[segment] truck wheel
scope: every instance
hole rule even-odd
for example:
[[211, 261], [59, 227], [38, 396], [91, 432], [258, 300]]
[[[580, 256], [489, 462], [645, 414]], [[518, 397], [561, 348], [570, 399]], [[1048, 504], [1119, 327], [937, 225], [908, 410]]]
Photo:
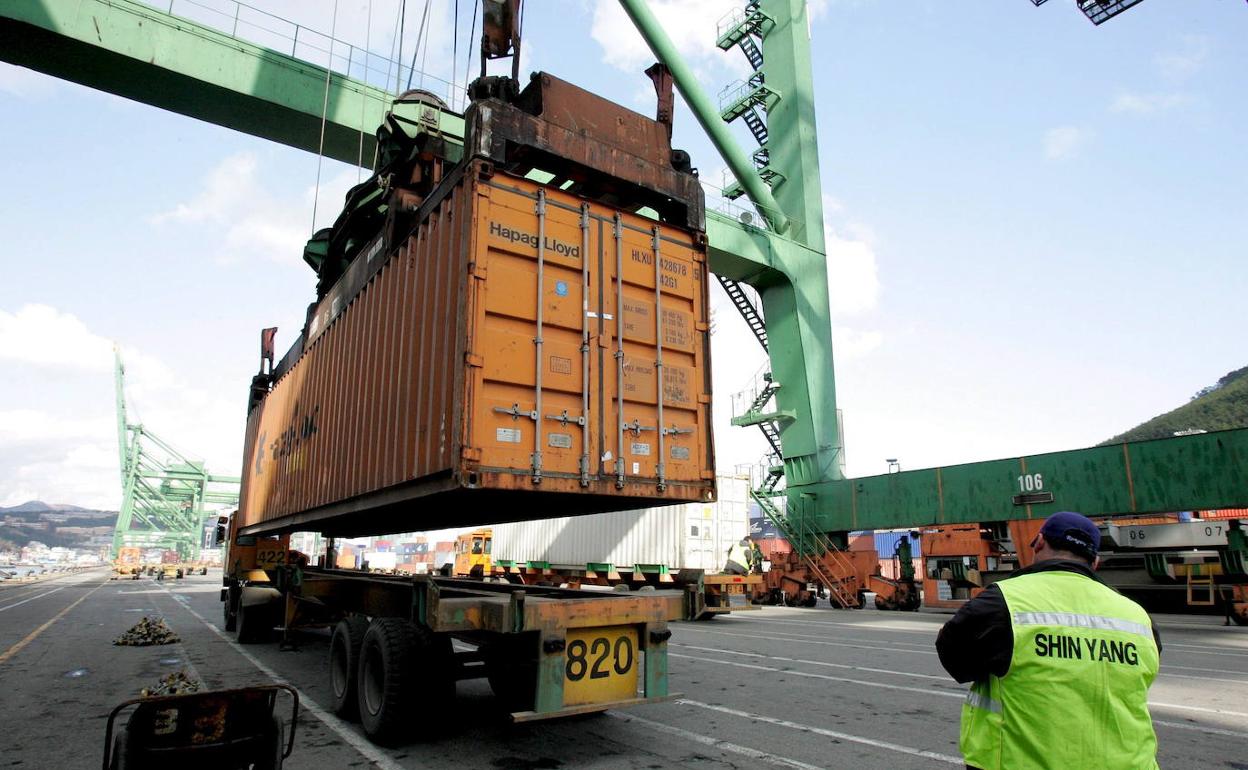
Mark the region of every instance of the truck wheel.
[[372, 741], [392, 745], [403, 738], [430, 739], [438, 734], [449, 702], [453, 699], [454, 691], [450, 638], [434, 634], [409, 621], [397, 618], [377, 618], [370, 624], [361, 649], [357, 688], [361, 724]]
[[360, 616], [349, 616], [336, 625], [332, 635], [330, 651], [330, 679], [332, 699], [332, 710], [340, 717], [350, 720], [356, 720], [359, 716], [357, 686], [360, 655], [364, 638], [369, 626], [368, 620]]
[[234, 633], [237, 629], [238, 612], [231, 592], [227, 592], [226, 599], [222, 602], [223, 606], [223, 626], [225, 631]]
[[269, 607], [262, 605], [245, 606], [240, 604], [236, 617], [237, 639], [240, 644], [262, 643], [270, 640], [273, 630]]

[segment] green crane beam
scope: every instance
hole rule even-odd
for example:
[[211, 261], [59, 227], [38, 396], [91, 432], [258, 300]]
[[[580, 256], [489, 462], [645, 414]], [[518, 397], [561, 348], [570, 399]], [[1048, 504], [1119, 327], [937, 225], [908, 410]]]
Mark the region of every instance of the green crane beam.
[[[327, 83], [326, 69], [132, 0], [6, 0], [0, 7], [0, 60], [158, 107], [314, 153], [320, 148], [324, 113], [324, 155], [342, 162], [372, 166], [376, 142], [374, 133], [394, 97], [389, 91], [334, 72]], [[448, 112], [442, 129], [462, 138], [462, 119]], [[343, 44], [347, 59], [364, 54]]]

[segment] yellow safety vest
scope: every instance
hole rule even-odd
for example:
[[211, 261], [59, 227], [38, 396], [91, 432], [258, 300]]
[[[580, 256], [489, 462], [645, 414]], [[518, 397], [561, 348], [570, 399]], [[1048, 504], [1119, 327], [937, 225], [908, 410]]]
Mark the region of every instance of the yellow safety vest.
[[1092, 768], [1107, 770], [1156, 768], [1157, 743], [1147, 704], [1147, 692], [1159, 669], [1159, 655], [1148, 614], [1136, 603], [1093, 579], [1071, 572], [1049, 570], [999, 581], [1010, 615], [1015, 645], [1007, 675], [973, 683], [963, 706], [960, 745], [966, 764], [986, 770], [1010, 770]]

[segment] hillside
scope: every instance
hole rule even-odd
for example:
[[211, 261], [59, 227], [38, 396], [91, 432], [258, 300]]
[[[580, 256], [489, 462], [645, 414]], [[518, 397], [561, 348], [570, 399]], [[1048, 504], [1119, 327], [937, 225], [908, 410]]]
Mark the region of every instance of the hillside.
[[1149, 420], [1129, 430], [1102, 443], [1107, 444], [1169, 437], [1178, 432], [1192, 430], [1214, 431], [1248, 426], [1248, 366], [1229, 373], [1212, 385], [1202, 389], [1186, 404]]
[[38, 501], [30, 501], [16, 506], [0, 507], [0, 550], [13, 549], [23, 547], [35, 540], [53, 548], [57, 546], [87, 548], [98, 546], [111, 541], [111, 534], [116, 522], [117, 512], [96, 510], [62, 504], [49, 504]]

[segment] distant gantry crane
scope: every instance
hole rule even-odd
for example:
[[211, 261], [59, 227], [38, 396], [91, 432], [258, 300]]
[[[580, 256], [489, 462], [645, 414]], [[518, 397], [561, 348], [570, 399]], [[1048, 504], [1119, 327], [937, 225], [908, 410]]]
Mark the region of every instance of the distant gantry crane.
[[124, 366], [118, 349], [114, 347], [120, 469], [123, 497], [113, 539], [112, 554], [115, 558], [122, 547], [131, 546], [177, 551], [180, 560], [198, 560], [203, 540], [207, 505], [234, 506], [238, 501], [239, 478], [209, 474], [202, 461], [191, 460], [140, 424], [128, 422], [124, 386]]

